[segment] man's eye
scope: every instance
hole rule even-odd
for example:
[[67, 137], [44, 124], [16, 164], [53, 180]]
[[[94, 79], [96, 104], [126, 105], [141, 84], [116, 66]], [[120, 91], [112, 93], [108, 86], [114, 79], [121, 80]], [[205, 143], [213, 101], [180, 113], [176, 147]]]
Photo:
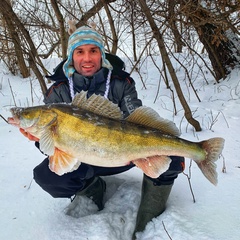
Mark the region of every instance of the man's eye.
[[82, 54], [84, 52], [80, 49], [75, 49], [74, 53], [80, 55], [78, 54]]

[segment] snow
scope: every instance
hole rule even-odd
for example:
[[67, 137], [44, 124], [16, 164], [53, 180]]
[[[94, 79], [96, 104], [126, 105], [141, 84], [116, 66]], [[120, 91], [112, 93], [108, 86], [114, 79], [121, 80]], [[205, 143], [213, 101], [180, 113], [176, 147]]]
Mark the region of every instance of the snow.
[[[197, 132], [189, 125], [183, 117], [183, 111], [176, 98], [178, 115], [174, 115], [170, 91], [161, 83], [160, 92], [156, 98], [159, 74], [152, 64], [148, 63], [148, 74], [143, 75], [147, 89], [143, 88], [139, 75], [133, 73], [139, 95], [145, 105], [153, 108], [163, 117], [174, 121], [181, 131], [181, 137], [193, 141], [199, 141], [214, 137], [225, 137], [225, 146], [221, 158], [217, 161], [218, 185], [214, 186], [204, 177], [195, 163], [190, 164], [190, 160], [186, 158], [186, 169], [176, 180], [169, 198], [166, 211], [148, 224], [144, 232], [137, 235], [138, 240], [196, 239], [207, 240], [213, 239], [224, 240], [234, 240], [239, 239], [240, 218], [240, 190], [239, 186], [240, 178], [240, 161], [238, 157], [240, 142], [240, 126], [239, 122], [240, 114], [240, 75], [238, 69], [232, 71], [226, 79], [217, 84], [209, 74], [206, 83], [201, 76], [195, 76], [197, 80], [193, 83], [202, 102], [199, 102], [191, 89], [187, 89], [188, 83], [184, 78], [184, 74], [180, 69], [177, 73], [181, 81], [181, 85], [194, 116], [201, 124], [203, 131]], [[107, 191], [104, 198], [105, 208], [101, 211], [97, 211], [95, 206], [89, 199], [83, 198], [78, 213], [82, 217], [74, 218], [65, 214], [70, 201], [69, 199], [54, 199], [34, 182], [31, 170], [45, 158], [34, 145], [34, 144], [20, 134], [18, 129], [0, 119], [0, 209], [0, 239], [17, 240], [21, 239], [52, 240], [68, 239], [79, 240], [130, 240], [133, 233], [140, 196], [142, 174], [141, 170], [135, 168], [121, 174], [104, 178], [107, 184]], [[1, 64], [0, 81], [0, 114], [6, 118], [11, 116], [9, 110], [15, 104], [22, 107], [43, 104], [40, 88], [35, 78], [24, 79], [11, 75]], [[48, 62], [50, 70], [56, 64], [56, 60]], [[187, 175], [189, 176], [193, 191], [192, 195], [189, 185]], [[226, 164], [226, 172], [221, 171]], [[193, 198], [197, 199], [195, 204]]]

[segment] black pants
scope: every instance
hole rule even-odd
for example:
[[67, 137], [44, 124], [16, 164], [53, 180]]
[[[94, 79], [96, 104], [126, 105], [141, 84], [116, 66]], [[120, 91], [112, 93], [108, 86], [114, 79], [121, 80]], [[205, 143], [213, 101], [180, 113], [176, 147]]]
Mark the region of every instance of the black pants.
[[[53, 197], [65, 198], [65, 197], [69, 198], [79, 191], [83, 190], [88, 183], [92, 181], [95, 176], [107, 176], [121, 173], [130, 169], [136, 165], [131, 165], [120, 167], [110, 167], [112, 168], [94, 166], [82, 163], [78, 169], [72, 172], [59, 176], [50, 170], [48, 166], [50, 161], [46, 158], [43, 162], [34, 168], [33, 172], [36, 183], [40, 185], [42, 189], [49, 193]], [[181, 157], [171, 156], [172, 161], [168, 170], [157, 178], [152, 180], [155, 185], [169, 185], [173, 183], [178, 174], [182, 172], [184, 167], [184, 158]]]

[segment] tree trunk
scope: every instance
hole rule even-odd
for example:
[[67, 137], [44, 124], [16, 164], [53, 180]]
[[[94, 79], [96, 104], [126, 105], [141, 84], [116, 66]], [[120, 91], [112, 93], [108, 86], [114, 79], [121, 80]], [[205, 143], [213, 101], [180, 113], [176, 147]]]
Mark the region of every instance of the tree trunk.
[[16, 30], [14, 24], [11, 19], [7, 16], [5, 10], [4, 12], [3, 10], [2, 15], [6, 23], [8, 31], [11, 37], [14, 47], [14, 52], [15, 52], [18, 64], [16, 65], [18, 66], [23, 78], [26, 78], [30, 76], [30, 72], [26, 64], [21, 46], [20, 44], [21, 42], [18, 35]]
[[219, 12], [217, 15], [201, 5], [198, 0], [181, 0], [181, 6], [183, 14], [187, 17], [190, 23], [196, 30], [199, 36], [199, 38], [207, 52], [212, 65], [213, 69], [215, 73], [215, 78], [217, 82], [221, 79], [226, 77], [229, 72], [229, 67], [234, 67], [238, 62], [235, 56], [232, 51], [234, 45], [230, 39], [227, 36], [224, 29], [224, 25], [223, 16], [221, 20], [221, 16]]
[[185, 46], [185, 43], [181, 40], [182, 38], [180, 33], [177, 27], [176, 22], [176, 15], [174, 9], [176, 2], [172, 0], [168, 0], [168, 9], [169, 7], [168, 16], [168, 22], [172, 32], [174, 36], [174, 40], [176, 45], [176, 52], [181, 54], [183, 46]]
[[24, 26], [20, 20], [17, 16], [12, 9], [11, 5], [10, 5], [9, 1], [5, 0], [2, 0], [0, 6], [0, 10], [1, 12], [6, 14], [6, 16], [12, 20], [18, 28], [19, 34], [22, 34], [29, 47], [29, 59], [31, 67], [33, 67], [33, 70], [40, 84], [43, 95], [45, 93], [47, 89], [46, 84], [42, 75], [38, 68], [39, 64], [42, 69], [43, 69], [43, 66], [37, 55], [37, 51], [33, 43], [28, 31], [26, 30]]
[[184, 109], [185, 114], [185, 117], [190, 124], [194, 127], [196, 131], [200, 131], [202, 130], [200, 125], [198, 121], [193, 118], [191, 111], [184, 96], [182, 91], [177, 77], [167, 52], [164, 42], [163, 37], [159, 31], [159, 30], [146, 3], [146, 0], [138, 0], [142, 9], [151, 27], [154, 36], [157, 41], [162, 57], [167, 66], [169, 72], [173, 81], [178, 97]]
[[94, 16], [97, 13], [101, 10], [102, 7], [103, 9], [103, 1], [104, 1], [105, 4], [109, 4], [116, 1], [117, 0], [103, 0], [99, 0], [96, 4], [83, 15], [80, 20], [76, 25], [76, 27], [80, 27], [84, 25], [85, 23], [86, 25], [87, 20]]
[[137, 60], [137, 49], [136, 42], [135, 25], [135, 16], [136, 2], [134, 1], [130, 1], [129, 5], [131, 9], [129, 10], [131, 11], [130, 18], [130, 23], [132, 36], [133, 52], [133, 59], [135, 63]]
[[[113, 19], [107, 3], [107, 2], [108, 1], [102, 0], [104, 8], [106, 12], [108, 19], [109, 24], [111, 29], [112, 35], [112, 47], [110, 52], [113, 54], [116, 54], [118, 46], [118, 39], [114, 23], [114, 20]], [[105, 41], [107, 45], [108, 43], [108, 39], [106, 35], [107, 34], [103, 34], [105, 35]]]
[[[196, 31], [198, 32], [199, 38], [208, 53], [215, 75], [217, 82], [221, 79], [226, 77], [229, 72], [229, 67], [233, 67], [237, 64], [237, 60], [234, 55], [231, 48], [231, 42], [227, 37], [224, 39], [218, 40], [221, 42], [214, 42], [215, 36], [216, 38], [216, 34], [215, 30], [216, 28], [214, 25], [206, 23], [203, 26], [195, 27]], [[225, 35], [224, 33], [221, 34]]]
[[67, 56], [67, 52], [68, 36], [66, 29], [65, 31], [64, 21], [63, 17], [58, 7], [57, 1], [55, 0], [51, 0], [51, 4], [53, 8], [59, 23], [60, 29], [60, 35], [62, 51], [62, 57], [64, 60]]

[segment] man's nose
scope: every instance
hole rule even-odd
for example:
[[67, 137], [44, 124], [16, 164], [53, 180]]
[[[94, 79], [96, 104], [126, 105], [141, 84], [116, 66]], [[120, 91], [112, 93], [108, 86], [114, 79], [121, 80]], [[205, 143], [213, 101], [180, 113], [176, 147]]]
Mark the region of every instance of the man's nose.
[[84, 60], [86, 61], [90, 61], [91, 59], [91, 54], [87, 52], [84, 54]]

